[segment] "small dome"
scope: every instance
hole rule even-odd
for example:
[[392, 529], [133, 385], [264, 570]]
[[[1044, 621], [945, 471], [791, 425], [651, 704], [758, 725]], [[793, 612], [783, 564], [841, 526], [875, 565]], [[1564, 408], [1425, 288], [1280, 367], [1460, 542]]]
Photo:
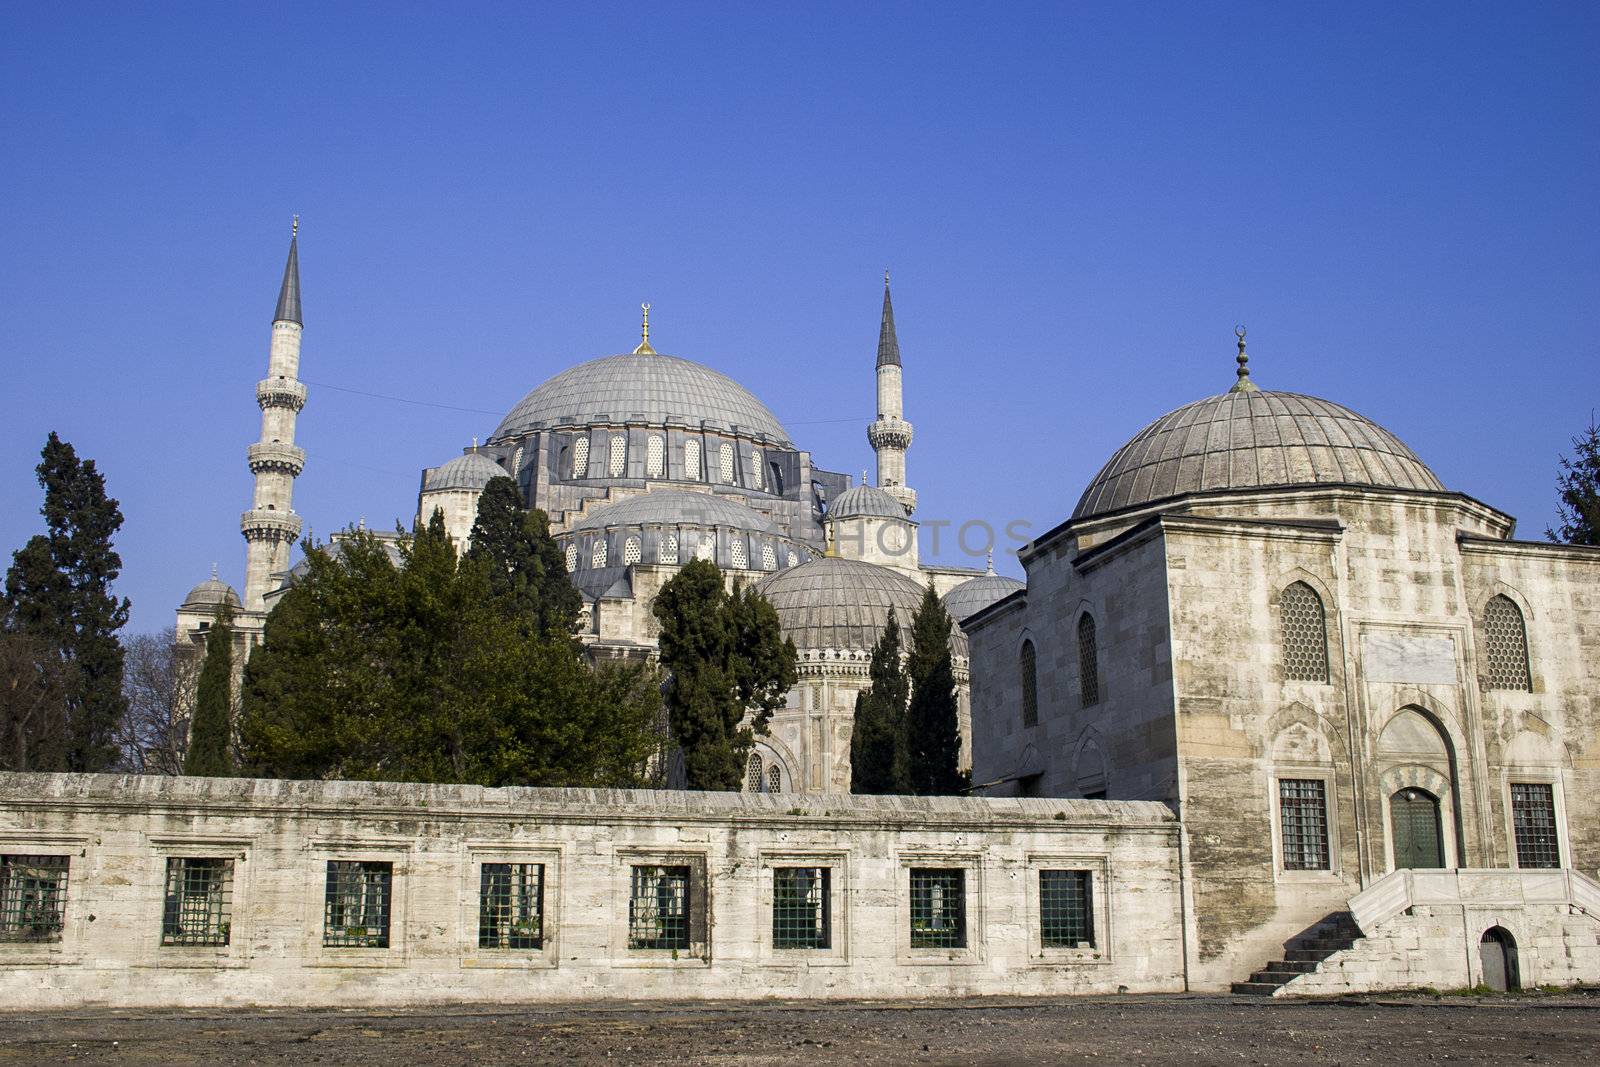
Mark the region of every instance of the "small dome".
[[838, 519], [857, 517], [880, 517], [904, 520], [908, 518], [906, 508], [881, 488], [868, 485], [859, 485], [847, 489], [828, 506], [828, 517]]
[[499, 464], [485, 455], [475, 452], [468, 452], [434, 469], [426, 478], [424, 491], [459, 490], [482, 490], [492, 478], [509, 476], [507, 471]]
[[1014, 578], [989, 573], [968, 580], [957, 586], [944, 596], [945, 608], [957, 622], [963, 622], [968, 618], [1013, 593], [1026, 588], [1024, 583]]
[[761, 401], [725, 375], [695, 362], [661, 354], [636, 352], [595, 359], [559, 373], [528, 393], [505, 417], [490, 438], [494, 442], [533, 430], [562, 425], [577, 427], [639, 420], [657, 425], [680, 420], [694, 427], [706, 422], [792, 448], [787, 432]]
[[776, 535], [776, 529], [766, 516], [730, 498], [714, 494], [682, 490], [662, 489], [629, 497], [597, 509], [576, 524], [576, 530], [591, 530], [617, 526], [676, 525], [720, 526]]
[[1444, 485], [1414, 453], [1389, 431], [1341, 405], [1306, 395], [1250, 389], [1206, 398], [1177, 409], [1148, 425], [1113, 455], [1085, 490], [1073, 514], [1074, 519], [1107, 513], [1180, 495], [1229, 490], [1315, 484], [1346, 484], [1441, 492]]
[[[824, 556], [763, 579], [755, 587], [776, 608], [784, 633], [801, 649], [848, 649], [870, 651], [887, 624], [889, 610], [894, 609], [905, 640], [909, 640], [910, 625], [923, 599], [924, 588], [902, 573], [867, 562]], [[967, 642], [957, 626], [952, 628], [951, 649], [957, 656], [967, 656]]]
[[214, 576], [192, 587], [179, 610], [210, 613], [225, 605], [234, 610], [242, 610], [242, 603], [238, 595], [228, 584]]

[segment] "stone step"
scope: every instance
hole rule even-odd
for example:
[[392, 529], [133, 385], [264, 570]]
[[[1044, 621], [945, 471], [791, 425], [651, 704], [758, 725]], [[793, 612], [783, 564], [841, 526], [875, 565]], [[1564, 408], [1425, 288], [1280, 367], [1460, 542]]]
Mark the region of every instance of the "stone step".
[[1262, 971], [1290, 975], [1296, 975], [1314, 972], [1322, 960], [1281, 960], [1268, 962]]
[[1334, 953], [1330, 950], [1293, 947], [1285, 951], [1285, 960], [1291, 962], [1308, 962], [1313, 964], [1318, 963], [1328, 958]]
[[1351, 948], [1355, 942], [1355, 938], [1336, 937], [1326, 938], [1317, 937], [1301, 939], [1295, 943], [1297, 949], [1306, 950], [1321, 950], [1330, 953]]
[[1242, 995], [1264, 996], [1271, 997], [1281, 986], [1277, 984], [1248, 982], [1232, 983], [1231, 990], [1233, 994]]

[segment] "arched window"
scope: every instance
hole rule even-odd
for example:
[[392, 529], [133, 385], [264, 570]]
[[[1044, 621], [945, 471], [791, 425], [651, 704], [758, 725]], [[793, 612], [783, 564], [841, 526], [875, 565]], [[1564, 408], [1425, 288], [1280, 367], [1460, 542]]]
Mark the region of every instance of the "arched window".
[[648, 438], [647, 444], [646, 473], [648, 478], [660, 478], [664, 476], [665, 462], [665, 446], [663, 438], [658, 435], [653, 435]]
[[519, 445], [514, 452], [512, 458], [510, 472], [511, 477], [515, 478], [519, 475], [521, 460], [522, 462], [524, 451], [524, 446]]
[[614, 477], [622, 477], [626, 467], [626, 438], [622, 435], [615, 435], [610, 438], [609, 447], [609, 476]]
[[775, 548], [770, 543], [762, 547], [762, 569], [768, 571], [775, 570], [777, 565]]
[[566, 546], [565, 553], [565, 563], [567, 572], [572, 573], [576, 571], [577, 567], [578, 550], [575, 544], [570, 543]]
[[576, 438], [573, 447], [571, 477], [575, 479], [585, 478], [588, 472], [590, 443], [587, 436]]
[[690, 439], [685, 443], [684, 452], [684, 478], [688, 480], [700, 480], [702, 476], [701, 464], [702, 448], [700, 439]]
[[763, 777], [762, 759], [758, 753], [752, 752], [749, 756], [747, 762], [746, 791], [752, 793], [761, 792]]
[[796, 553], [792, 550], [787, 550], [785, 557], [786, 566], [791, 568], [798, 565], [798, 558]]
[[1492, 597], [1486, 606], [1484, 622], [1485, 646], [1485, 676], [1488, 689], [1531, 691], [1525, 622], [1519, 607], [1508, 597], [1502, 594]]
[[1305, 582], [1295, 582], [1284, 589], [1280, 597], [1280, 618], [1285, 676], [1289, 679], [1324, 683], [1328, 681], [1328, 664], [1326, 631], [1323, 605], [1317, 593]]
[[731, 484], [734, 480], [735, 474], [735, 463], [736, 459], [734, 446], [730, 443], [724, 441], [719, 448], [719, 471], [722, 482]]
[[658, 553], [658, 562], [662, 564], [669, 564], [676, 565], [679, 561], [679, 547], [676, 535], [668, 534], [661, 541]]
[[1022, 723], [1025, 728], [1037, 725], [1038, 713], [1036, 654], [1033, 642], [1024, 640], [1019, 657], [1019, 666], [1022, 694]]
[[731, 566], [738, 569], [745, 569], [749, 566], [745, 543], [742, 538], [735, 538], [731, 541], [730, 550], [730, 558]]
[[782, 792], [782, 782], [781, 769], [778, 765], [774, 764], [767, 769], [767, 792], [775, 794]]
[[753, 483], [753, 488], [760, 490], [763, 488], [762, 479], [762, 471], [761, 454], [759, 450], [753, 450], [751, 454], [751, 475]]
[[595, 541], [592, 551], [591, 560], [591, 566], [595, 568], [605, 567], [607, 559], [607, 542], [603, 537]]
[[1078, 625], [1078, 644], [1080, 679], [1080, 694], [1082, 706], [1087, 707], [1097, 704], [1101, 698], [1098, 677], [1097, 642], [1096, 625], [1092, 616], [1086, 613], [1080, 617]]
[[639, 564], [641, 557], [641, 543], [639, 537], [629, 536], [626, 541], [624, 546], [623, 565]]

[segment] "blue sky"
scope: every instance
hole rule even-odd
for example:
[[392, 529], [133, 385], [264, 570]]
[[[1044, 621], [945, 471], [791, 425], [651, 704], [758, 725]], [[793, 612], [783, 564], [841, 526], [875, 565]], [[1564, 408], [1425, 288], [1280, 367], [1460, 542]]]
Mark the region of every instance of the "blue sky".
[[1231, 383], [1234, 323], [1248, 324], [1256, 381], [1341, 402], [1395, 430], [1450, 485], [1518, 516], [1520, 537], [1539, 537], [1553, 518], [1556, 459], [1600, 403], [1600, 4], [1091, 4], [1024, 5], [8, 5], [0, 10], [0, 280], [7, 296], [5, 417], [0, 424], [0, 552], [7, 556], [41, 525], [32, 467], [52, 428], [100, 464], [127, 518], [119, 542], [135, 631], [157, 630], [214, 559], [236, 585], [244, 567], [236, 518], [250, 496], [243, 451], [258, 431], [252, 384], [265, 373], [269, 325], [292, 212], [302, 214], [306, 468], [295, 505], [320, 535], [360, 519], [383, 527], [413, 511], [419, 470], [456, 454], [540, 381], [577, 361], [633, 347], [640, 301], [651, 301], [655, 347], [725, 371], [766, 401], [823, 468], [864, 469], [882, 269], [892, 268], [921, 516], [1055, 525], [1110, 453], [1150, 419]]

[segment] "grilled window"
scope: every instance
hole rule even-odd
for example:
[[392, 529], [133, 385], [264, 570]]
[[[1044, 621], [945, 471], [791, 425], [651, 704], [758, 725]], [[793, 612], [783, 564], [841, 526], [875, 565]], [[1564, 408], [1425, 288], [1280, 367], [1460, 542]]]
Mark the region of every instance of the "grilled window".
[[1093, 948], [1094, 942], [1091, 885], [1091, 872], [1084, 870], [1041, 870], [1039, 884], [1041, 943], [1044, 948]]
[[544, 865], [535, 863], [484, 863], [481, 868], [478, 944], [481, 949], [531, 950], [543, 948], [544, 882]]
[[967, 943], [965, 905], [965, 870], [960, 868], [911, 868], [910, 873], [910, 944], [912, 948], [965, 948]]
[[392, 890], [392, 864], [388, 862], [346, 861], [327, 861], [325, 900], [325, 919], [323, 945], [327, 947], [388, 948], [389, 943]]
[[631, 889], [629, 907], [629, 949], [666, 949], [685, 950], [689, 948], [690, 867], [686, 866], [636, 865], [632, 867]]
[[662, 564], [677, 564], [679, 560], [679, 544], [676, 535], [669, 534], [661, 541], [658, 553], [658, 561]]
[[1285, 676], [1289, 679], [1324, 683], [1328, 681], [1328, 658], [1324, 608], [1319, 595], [1305, 582], [1295, 582], [1284, 589], [1280, 597], [1280, 619]]
[[601, 568], [606, 566], [608, 553], [606, 540], [600, 537], [593, 545], [591, 556], [591, 568]]
[[756, 793], [761, 791], [763, 778], [763, 762], [759, 754], [752, 752], [747, 759], [746, 792]]
[[745, 543], [742, 538], [734, 538], [730, 545], [730, 558], [732, 567], [741, 569], [748, 568], [748, 558]]
[[576, 545], [570, 543], [566, 546], [565, 553], [565, 563], [567, 572], [572, 573], [576, 571], [577, 567], [578, 551]]
[[782, 773], [780, 767], [775, 763], [767, 768], [766, 776], [767, 792], [775, 794], [782, 792]]
[[762, 569], [768, 571], [776, 570], [777, 564], [776, 551], [771, 544], [763, 545], [762, 552]]
[[15, 941], [53, 942], [61, 940], [70, 857], [58, 855], [0, 855], [0, 940]]
[[576, 438], [573, 446], [571, 475], [575, 480], [587, 477], [588, 472], [590, 444], [587, 436]]
[[786, 552], [785, 558], [786, 566], [792, 568], [798, 565], [798, 559], [797, 555], [794, 551], [790, 550]]
[[1531, 686], [1525, 623], [1521, 611], [1511, 599], [1503, 595], [1496, 595], [1486, 605], [1484, 626], [1485, 638], [1486, 681], [1488, 689], [1531, 691]]
[[639, 537], [629, 537], [625, 542], [623, 560], [624, 565], [637, 564], [641, 559], [641, 543]]
[[1080, 617], [1078, 625], [1078, 645], [1080, 676], [1080, 694], [1082, 706], [1087, 707], [1097, 704], [1100, 699], [1100, 689], [1098, 677], [1097, 642], [1096, 625], [1094, 619], [1086, 613]]
[[1038, 696], [1037, 685], [1036, 652], [1031, 641], [1024, 641], [1019, 658], [1022, 693], [1022, 726], [1027, 727], [1036, 726], [1038, 721]]
[[647, 440], [646, 473], [649, 478], [663, 478], [665, 467], [665, 446], [663, 438], [657, 435], [652, 435]]
[[684, 453], [684, 478], [690, 480], [700, 480], [702, 476], [702, 445], [698, 439], [692, 439], [685, 442]]
[[735, 468], [736, 458], [734, 446], [730, 443], [723, 442], [719, 448], [719, 471], [722, 483], [733, 483], [735, 476]]
[[751, 451], [751, 464], [750, 471], [753, 487], [758, 490], [763, 489], [761, 452], [758, 450]]
[[166, 867], [166, 881], [161, 944], [169, 946], [227, 946], [230, 942], [234, 861], [229, 858], [202, 858], [168, 857]]
[[774, 867], [774, 886], [772, 924], [773, 948], [778, 949], [830, 949], [830, 869], [825, 867]]
[[1326, 798], [1326, 783], [1320, 779], [1279, 779], [1280, 825], [1282, 842], [1283, 866], [1284, 870], [1330, 870], [1330, 861]]
[[1511, 792], [1514, 834], [1519, 868], [1559, 868], [1560, 862], [1552, 784], [1544, 783], [1511, 783]]
[[610, 438], [609, 445], [609, 460], [608, 469], [610, 477], [620, 477], [625, 473], [627, 444], [626, 437], [619, 435], [615, 435]]

